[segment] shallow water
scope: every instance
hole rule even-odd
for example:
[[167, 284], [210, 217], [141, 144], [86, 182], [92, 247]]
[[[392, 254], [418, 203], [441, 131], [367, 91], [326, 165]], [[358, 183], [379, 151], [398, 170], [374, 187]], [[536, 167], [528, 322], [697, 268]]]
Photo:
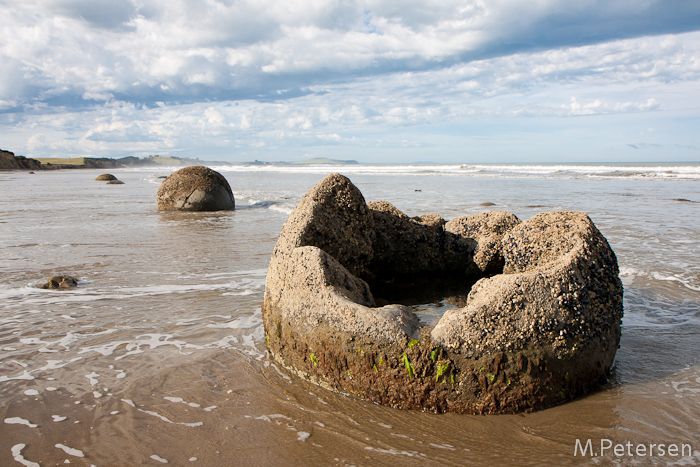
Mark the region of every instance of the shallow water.
[[[700, 464], [700, 230], [700, 166], [428, 166], [256, 167], [217, 168], [229, 179], [236, 197], [237, 211], [224, 213], [157, 213], [155, 195], [161, 179], [173, 169], [114, 170], [124, 186], [93, 181], [98, 171], [0, 172], [0, 391], [0, 465], [57, 465], [65, 462], [80, 465], [346, 465], [635, 465]], [[546, 210], [567, 209], [587, 212], [606, 237], [618, 256], [625, 288], [625, 311], [621, 346], [610, 382], [598, 391], [568, 403], [536, 413], [510, 416], [472, 416], [398, 411], [327, 391], [295, 378], [266, 357], [260, 309], [268, 260], [282, 225], [303, 194], [326, 174], [337, 170], [349, 176], [368, 200], [388, 200], [409, 215], [436, 213], [448, 219], [485, 210], [508, 210], [525, 219]], [[644, 445], [648, 453], [616, 456], [610, 447], [602, 458], [576, 452], [576, 439], [599, 452], [602, 443]], [[64, 291], [40, 290], [36, 286], [55, 273], [68, 273], [81, 279], [78, 289]], [[659, 455], [658, 445], [690, 445], [690, 452]], [[441, 306], [427, 312], [438, 317]], [[647, 450], [656, 443], [653, 457]]]

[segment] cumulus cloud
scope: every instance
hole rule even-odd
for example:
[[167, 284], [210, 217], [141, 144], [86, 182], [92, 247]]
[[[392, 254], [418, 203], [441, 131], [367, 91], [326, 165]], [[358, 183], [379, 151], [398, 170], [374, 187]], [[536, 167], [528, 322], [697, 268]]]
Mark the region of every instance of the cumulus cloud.
[[486, 56], [503, 56], [545, 48], [553, 49], [606, 40], [697, 28], [700, 21], [700, 6], [694, 1], [676, 1], [672, 10], [660, 0], [644, 2], [570, 1], [556, 0], [526, 4], [513, 0], [472, 1], [456, 0], [414, 0], [399, 2], [383, 0], [336, 2], [332, 0], [309, 0], [293, 2], [250, 0], [227, 2], [212, 0], [110, 0], [97, 3], [87, 0], [8, 0], [0, 6], [5, 21], [0, 53], [12, 73], [21, 70], [26, 78], [23, 98], [45, 100], [68, 94], [89, 99], [111, 95], [131, 102], [191, 102], [204, 99], [275, 97], [277, 91], [302, 88], [351, 77], [441, 68]]
[[102, 123], [95, 126], [87, 131], [84, 138], [91, 141], [117, 143], [126, 142], [130, 143], [135, 142], [152, 141], [155, 139], [149, 133], [148, 129], [144, 128], [139, 122], [133, 122], [113, 121], [109, 123]]
[[[426, 147], [449, 139], [432, 137], [430, 129], [472, 126], [480, 119], [561, 118], [645, 114], [697, 106], [699, 98], [689, 94], [700, 82], [700, 32], [700, 4], [693, 0], [675, 0], [671, 9], [661, 0], [611, 2], [602, 0], [520, 2], [516, 0], [363, 0], [302, 0], [291, 2], [272, 0], [107, 0], [4, 0], [0, 5], [4, 25], [0, 45], [0, 125], [19, 148], [41, 156], [57, 150], [78, 155], [178, 151], [204, 144], [214, 152], [235, 149], [237, 154], [255, 154], [255, 148], [303, 147], [324, 145]], [[29, 137], [35, 133], [42, 133], [42, 143]], [[401, 132], [413, 128], [410, 139]]]

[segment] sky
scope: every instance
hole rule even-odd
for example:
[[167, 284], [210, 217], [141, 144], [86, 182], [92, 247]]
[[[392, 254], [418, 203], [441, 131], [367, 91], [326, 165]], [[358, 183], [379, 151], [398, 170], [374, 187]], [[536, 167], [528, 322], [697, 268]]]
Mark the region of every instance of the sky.
[[218, 161], [294, 161], [317, 157], [354, 160], [367, 163], [417, 163], [640, 162], [700, 161], [700, 0], [277, 0], [0, 0], [0, 148], [29, 157], [113, 157], [163, 155]]

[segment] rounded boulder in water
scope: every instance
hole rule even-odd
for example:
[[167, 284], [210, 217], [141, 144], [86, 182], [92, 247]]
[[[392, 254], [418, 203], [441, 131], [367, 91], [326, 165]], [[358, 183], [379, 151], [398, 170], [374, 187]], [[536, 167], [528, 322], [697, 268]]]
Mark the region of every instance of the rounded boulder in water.
[[118, 180], [116, 179], [118, 178], [111, 174], [102, 174], [100, 175], [99, 175], [93, 180], [98, 181], [111, 181]]
[[207, 167], [201, 166], [191, 166], [176, 171], [163, 181], [157, 193], [158, 211], [210, 211], [231, 210], [235, 209], [235, 199], [229, 184], [221, 174]]
[[41, 288], [46, 289], [63, 289], [77, 287], [78, 283], [77, 279], [73, 277], [65, 275], [55, 275], [48, 278], [46, 283], [41, 286]]

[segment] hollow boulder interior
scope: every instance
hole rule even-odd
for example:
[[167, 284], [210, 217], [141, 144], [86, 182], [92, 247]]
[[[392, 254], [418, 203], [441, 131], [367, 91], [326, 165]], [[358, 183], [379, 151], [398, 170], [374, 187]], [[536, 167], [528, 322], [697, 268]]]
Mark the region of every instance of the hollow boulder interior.
[[[448, 222], [436, 215], [409, 217], [388, 202], [368, 202], [374, 226], [372, 238], [373, 257], [361, 275], [369, 286], [377, 306], [399, 304], [412, 307], [424, 324], [433, 325], [447, 309], [464, 307], [471, 288], [479, 279], [502, 273], [504, 264], [500, 249], [500, 242], [479, 242], [486, 229], [485, 225], [474, 231], [472, 222], [465, 217]], [[488, 261], [477, 261], [475, 252], [485, 247], [491, 248], [487, 253]], [[431, 311], [425, 316], [421, 316], [421, 311], [427, 308]], [[484, 218], [494, 218], [490, 213]]]
[[389, 279], [376, 279], [367, 281], [376, 304], [379, 307], [390, 304], [400, 304], [410, 307], [423, 325], [434, 326], [447, 310], [466, 306], [468, 293], [479, 278], [458, 273], [456, 274], [434, 273], [406, 276], [394, 276]]

